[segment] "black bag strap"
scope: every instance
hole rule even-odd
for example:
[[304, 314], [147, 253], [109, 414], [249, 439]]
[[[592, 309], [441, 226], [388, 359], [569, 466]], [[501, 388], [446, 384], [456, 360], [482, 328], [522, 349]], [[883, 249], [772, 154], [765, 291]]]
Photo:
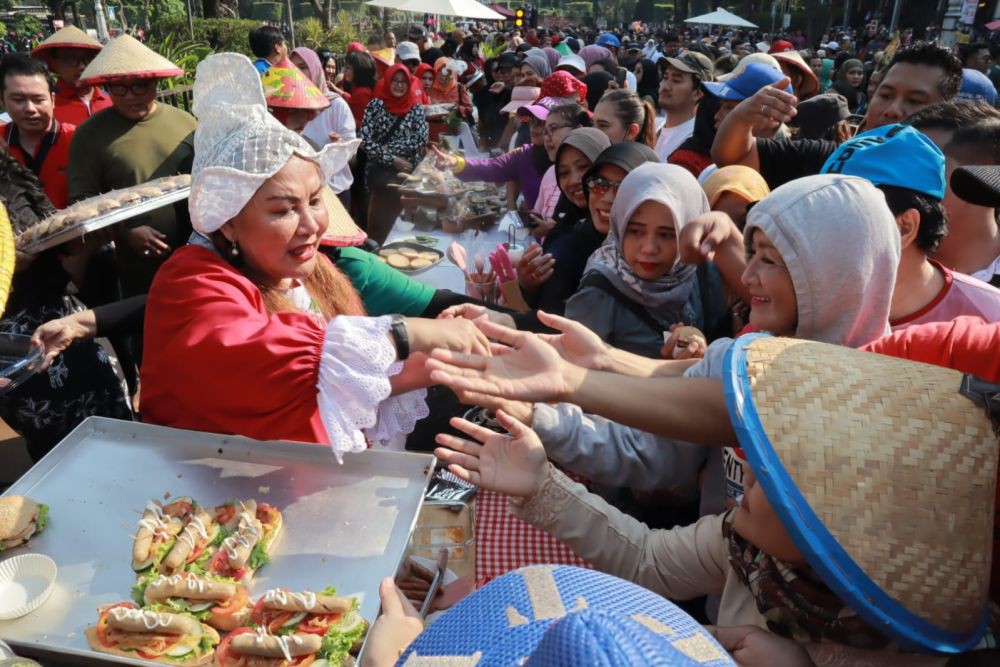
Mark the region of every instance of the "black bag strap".
[[606, 276], [596, 271], [591, 271], [584, 276], [580, 284], [580, 288], [587, 287], [593, 287], [600, 290], [613, 298], [655, 332], [661, 333], [667, 329], [663, 323], [654, 318], [644, 306], [630, 299], [616, 288]]
[[998, 273], [993, 275], [989, 281], [989, 284], [995, 287], [1000, 288], [1000, 273]]

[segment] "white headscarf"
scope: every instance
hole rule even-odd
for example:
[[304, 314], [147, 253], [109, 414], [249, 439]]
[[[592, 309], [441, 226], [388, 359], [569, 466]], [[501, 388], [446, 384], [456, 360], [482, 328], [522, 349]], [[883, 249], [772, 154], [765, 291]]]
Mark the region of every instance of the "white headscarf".
[[328, 144], [318, 153], [299, 135], [286, 128], [268, 112], [260, 76], [248, 57], [235, 53], [222, 53], [209, 56], [198, 65], [193, 93], [193, 111], [199, 122], [194, 137], [195, 150], [189, 206], [193, 227], [206, 237], [238, 214], [261, 186], [284, 166], [294, 154], [319, 164], [326, 182], [349, 161], [361, 140]]
[[645, 280], [635, 275], [624, 256], [622, 246], [625, 230], [634, 213], [643, 203], [651, 201], [662, 204], [670, 210], [677, 235], [689, 220], [708, 212], [710, 208], [704, 191], [689, 171], [677, 165], [647, 162], [632, 170], [623, 180], [611, 209], [610, 231], [607, 240], [588, 260], [587, 271], [599, 271], [623, 294], [654, 312], [660, 311], [666, 319], [686, 304], [692, 292], [696, 268], [676, 260], [672, 269], [655, 281]]

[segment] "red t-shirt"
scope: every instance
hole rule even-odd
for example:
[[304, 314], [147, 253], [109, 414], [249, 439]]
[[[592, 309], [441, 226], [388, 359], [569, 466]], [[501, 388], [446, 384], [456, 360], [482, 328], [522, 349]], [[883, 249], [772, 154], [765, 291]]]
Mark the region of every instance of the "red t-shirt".
[[113, 105], [109, 96], [99, 88], [94, 87], [89, 103], [77, 94], [76, 90], [60, 82], [55, 88], [55, 118], [61, 123], [79, 125], [96, 113]]
[[[863, 350], [940, 366], [971, 374], [988, 381], [1000, 384], [1000, 322], [989, 323], [978, 317], [965, 316], [949, 321], [911, 326], [864, 346]], [[991, 584], [991, 595], [994, 601], [1000, 602], [1000, 474], [998, 474], [994, 522], [994, 539]]]
[[29, 155], [21, 148], [18, 138], [18, 128], [12, 123], [0, 125], [0, 134], [8, 146], [9, 154], [38, 177], [47, 196], [55, 208], [60, 209], [67, 208], [69, 201], [67, 179], [67, 172], [69, 157], [69, 148], [76, 126], [55, 121], [52, 129], [41, 143], [34, 156]]

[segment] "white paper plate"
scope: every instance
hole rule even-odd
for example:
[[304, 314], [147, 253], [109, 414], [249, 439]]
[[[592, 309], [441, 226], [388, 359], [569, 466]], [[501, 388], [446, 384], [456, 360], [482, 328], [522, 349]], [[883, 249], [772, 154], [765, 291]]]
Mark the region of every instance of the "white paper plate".
[[0, 562], [0, 620], [7, 620], [21, 617], [35, 610], [45, 602], [52, 592], [55, 583], [57, 568], [55, 561], [50, 557], [40, 554], [23, 554]]

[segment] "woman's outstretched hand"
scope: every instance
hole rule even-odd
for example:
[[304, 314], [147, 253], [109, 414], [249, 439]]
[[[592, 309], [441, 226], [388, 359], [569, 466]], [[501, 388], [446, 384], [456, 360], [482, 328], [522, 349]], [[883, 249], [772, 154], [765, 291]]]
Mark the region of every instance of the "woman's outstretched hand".
[[584, 368], [596, 370], [604, 369], [605, 356], [609, 348], [599, 336], [581, 323], [559, 316], [539, 311], [538, 318], [541, 323], [561, 333], [555, 334], [539, 334], [540, 338], [552, 345], [563, 359], [571, 363]]
[[492, 345], [493, 357], [477, 354], [467, 354], [439, 348], [432, 351], [432, 357], [427, 363], [433, 381], [460, 390], [525, 401], [540, 402], [558, 400], [569, 394], [578, 368], [563, 360], [556, 348], [537, 335], [502, 327], [485, 320], [477, 320], [476, 325], [485, 335], [504, 345]]
[[446, 434], [436, 435], [436, 442], [443, 447], [435, 448], [435, 454], [449, 464], [449, 470], [461, 478], [483, 488], [508, 495], [529, 498], [536, 495], [547, 475], [547, 459], [543, 445], [534, 431], [524, 424], [502, 411], [497, 411], [497, 418], [500, 424], [509, 434], [500, 434], [459, 418], [450, 419], [450, 425], [474, 439], [470, 440]]

